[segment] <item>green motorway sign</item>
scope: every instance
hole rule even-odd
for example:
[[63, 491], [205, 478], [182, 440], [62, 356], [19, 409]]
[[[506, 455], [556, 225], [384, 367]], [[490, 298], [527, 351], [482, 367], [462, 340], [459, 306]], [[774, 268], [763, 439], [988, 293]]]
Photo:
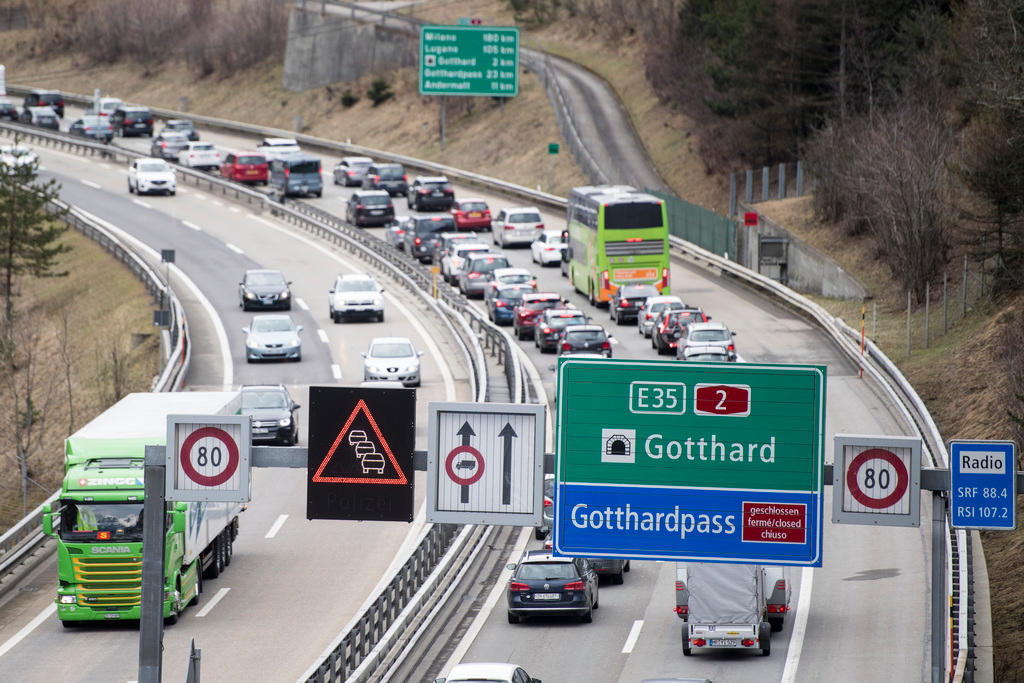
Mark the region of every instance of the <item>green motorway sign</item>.
[[514, 97], [518, 94], [519, 48], [519, 29], [514, 27], [426, 25], [421, 27], [420, 40], [420, 64], [419, 91], [425, 95], [462, 95]]
[[735, 562], [756, 562], [820, 566], [826, 371], [825, 366], [588, 359], [565, 356], [558, 364], [556, 501], [554, 547], [557, 553], [571, 555]]

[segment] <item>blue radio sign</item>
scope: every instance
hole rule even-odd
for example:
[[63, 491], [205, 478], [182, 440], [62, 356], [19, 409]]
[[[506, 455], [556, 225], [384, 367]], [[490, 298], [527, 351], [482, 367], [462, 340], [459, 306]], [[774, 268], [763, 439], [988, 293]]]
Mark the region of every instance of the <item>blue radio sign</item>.
[[1016, 465], [1015, 443], [1010, 441], [950, 441], [949, 448], [951, 463], [951, 522], [954, 527], [978, 529], [1011, 530], [1015, 528]]

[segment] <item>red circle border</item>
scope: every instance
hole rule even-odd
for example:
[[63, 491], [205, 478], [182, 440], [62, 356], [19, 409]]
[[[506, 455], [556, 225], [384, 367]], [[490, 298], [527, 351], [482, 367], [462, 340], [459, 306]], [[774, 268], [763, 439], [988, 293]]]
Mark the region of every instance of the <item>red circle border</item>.
[[[847, 487], [854, 499], [866, 507], [873, 509], [880, 509], [888, 507], [902, 499], [909, 485], [909, 474], [905, 465], [897, 456], [890, 451], [879, 448], [872, 448], [861, 453], [854, 458], [847, 470], [846, 477]], [[886, 498], [877, 499], [867, 496], [858, 486], [857, 473], [866, 460], [881, 459], [890, 464], [896, 472], [897, 476], [896, 490]]]
[[[475, 448], [469, 445], [461, 445], [450, 451], [446, 458], [445, 469], [450, 479], [459, 485], [468, 486], [473, 484], [480, 480], [483, 475], [484, 469], [484, 461], [481, 453]], [[454, 472], [452, 465], [454, 458], [458, 455], [463, 453], [468, 453], [476, 459], [478, 464], [478, 468], [476, 473], [470, 477], [461, 477]]]
[[[205, 426], [194, 431], [184, 440], [179, 451], [179, 460], [181, 467], [190, 480], [199, 485], [209, 487], [217, 486], [226, 482], [234, 475], [239, 463], [239, 453], [237, 445], [229, 434], [220, 428], [209, 426]], [[202, 475], [193, 467], [189, 455], [192, 447], [201, 438], [214, 438], [220, 440], [226, 445], [228, 453], [228, 465], [220, 474], [210, 476]]]

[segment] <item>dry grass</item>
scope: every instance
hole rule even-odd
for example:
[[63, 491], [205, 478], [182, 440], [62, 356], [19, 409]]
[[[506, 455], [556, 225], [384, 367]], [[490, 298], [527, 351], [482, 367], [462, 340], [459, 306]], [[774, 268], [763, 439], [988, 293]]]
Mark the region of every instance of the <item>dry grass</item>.
[[[68, 277], [21, 280], [21, 296], [15, 301], [19, 317], [37, 336], [32, 351], [42, 361], [36, 383], [36, 397], [40, 403], [47, 394], [50, 399], [45, 411], [46, 420], [39, 445], [29, 459], [31, 476], [41, 485], [29, 487], [29, 510], [59, 487], [63, 474], [63, 439], [70, 432], [86, 423], [116, 399], [112, 375], [114, 356], [125, 365], [122, 391], [147, 391], [158, 369], [157, 342], [150, 311], [156, 307], [147, 291], [132, 273], [86, 237], [70, 230], [62, 240], [73, 247], [71, 252], [64, 255], [55, 271], [68, 270]], [[11, 408], [10, 389], [7, 379], [0, 382], [0, 399], [5, 407], [0, 420], [6, 425], [0, 439], [0, 528], [5, 528], [23, 516], [19, 472], [13, 457], [12, 430], [8, 429]], [[67, 401], [64, 364], [59, 360], [65, 316], [70, 334], [66, 335], [71, 371], [73, 419]], [[132, 348], [132, 333], [145, 336], [136, 339], [137, 346]]]

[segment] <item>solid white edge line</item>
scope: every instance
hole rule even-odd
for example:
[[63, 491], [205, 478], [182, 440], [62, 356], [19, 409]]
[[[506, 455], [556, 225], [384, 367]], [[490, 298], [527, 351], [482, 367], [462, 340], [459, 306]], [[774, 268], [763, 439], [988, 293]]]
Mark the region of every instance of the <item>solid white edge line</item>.
[[[462, 660], [486, 622], [498, 601], [505, 593], [508, 578], [511, 576], [511, 571], [504, 566], [484, 604], [463, 636], [460, 642], [444, 665], [438, 676], [447, 677], [449, 671]], [[533, 531], [533, 527], [523, 527], [506, 564], [518, 562], [522, 555]]]
[[197, 231], [201, 231], [202, 229], [201, 227], [191, 222], [186, 220], [182, 220], [182, 224], [191, 229]]
[[295, 302], [302, 310], [309, 311], [310, 309], [307, 303], [301, 298], [296, 297]]
[[39, 614], [35, 617], [25, 626], [5, 642], [0, 648], [0, 658], [4, 655], [26, 637], [44, 621], [56, 612], [57, 607], [56, 603], [51, 603]]
[[801, 574], [800, 593], [797, 603], [797, 612], [789, 645], [785, 665], [780, 683], [795, 683], [803, 643], [806, 631], [811, 599], [814, 571], [812, 567], [803, 567]]
[[289, 515], [287, 514], [281, 514], [275, 521], [265, 536], [265, 539], [270, 539], [274, 538], [283, 525], [287, 519]]
[[[389, 293], [384, 293], [387, 299], [410, 323], [422, 338], [424, 343], [441, 372], [445, 387], [445, 400], [451, 402], [456, 401], [455, 381], [445, 358], [431, 336], [413, 313], [393, 295]], [[358, 267], [352, 262], [339, 256], [319, 243], [315, 242], [275, 224], [259, 216], [249, 215], [251, 219], [303, 242], [312, 248], [317, 249], [344, 266], [354, 272], [362, 272], [365, 270]]]
[[641, 632], [644, 622], [643, 620], [635, 620], [631, 628], [621, 652], [624, 654], [630, 654], [632, 652]]
[[100, 189], [101, 185], [92, 181], [85, 179], [80, 179], [81, 183], [85, 185], [94, 189]]
[[217, 200], [212, 200], [211, 203], [215, 206], [219, 207], [223, 207], [224, 205], [223, 203]]
[[216, 594], [196, 615], [197, 618], [205, 617], [230, 590], [230, 587], [223, 587]]
[[335, 380], [342, 380], [342, 373], [340, 365], [336, 364], [332, 364], [331, 367], [332, 374]]
[[317, 332], [318, 336], [323, 343], [329, 343], [329, 339], [327, 334], [322, 328], [318, 328]]
[[240, 248], [230, 243], [224, 243], [227, 248], [241, 255], [245, 252]]
[[[184, 283], [191, 293], [202, 306], [213, 323], [220, 351], [222, 367], [222, 384], [224, 390], [231, 390], [233, 383], [233, 365], [231, 359], [226, 332], [222, 322], [215, 308], [190, 278], [185, 275], [176, 265], [170, 263], [170, 268], [174, 271], [177, 278]], [[160, 254], [155, 250], [120, 228], [97, 216], [79, 208], [80, 213], [99, 223], [125, 240], [134, 244], [136, 248], [149, 254], [153, 260], [160, 260]]]

